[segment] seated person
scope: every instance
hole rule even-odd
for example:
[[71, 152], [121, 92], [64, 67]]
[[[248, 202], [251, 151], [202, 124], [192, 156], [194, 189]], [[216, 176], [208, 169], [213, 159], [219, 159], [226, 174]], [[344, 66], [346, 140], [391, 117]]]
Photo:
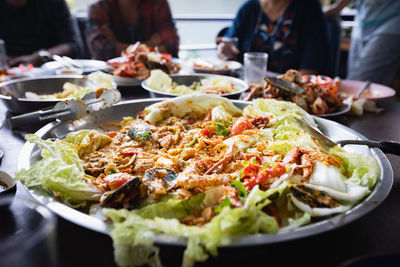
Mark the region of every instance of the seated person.
[[8, 62], [9, 68], [21, 64], [31, 64], [35, 66], [39, 66], [45, 61], [38, 51], [45, 50], [51, 54], [56, 54], [61, 56], [78, 57], [83, 49], [82, 42], [76, 22], [71, 15], [69, 10], [64, 0], [5, 0], [0, 2], [0, 39], [5, 40], [6, 51], [8, 58]]
[[165, 52], [177, 57], [179, 46], [179, 38], [173, 21], [167, 0], [100, 0], [89, 7], [89, 23], [86, 35], [89, 48], [93, 56], [98, 59], [105, 60], [119, 56], [129, 45], [138, 41], [152, 47], [157, 46], [160, 52]]
[[242, 5], [237, 14], [225, 37], [238, 37], [238, 47], [234, 47], [233, 43], [221, 42], [218, 46], [218, 53], [220, 57], [231, 54], [236, 54], [241, 61], [245, 52], [265, 52], [269, 54], [268, 63], [268, 70], [273, 72], [284, 73], [289, 69], [295, 69], [299, 70], [304, 74], [324, 73], [329, 62], [328, 47], [325, 18], [322, 12], [320, 4], [318, 0], [249, 0]]
[[[400, 20], [400, 1], [396, 0], [381, 0], [379, 1], [356, 1], [356, 7], [357, 13], [355, 17], [355, 22], [351, 36], [351, 44], [348, 62], [348, 73], [347, 78], [353, 80], [369, 81], [386, 85], [391, 86], [397, 74], [399, 76], [400, 66], [400, 32], [399, 28]], [[339, 0], [326, 8], [325, 12], [328, 17], [340, 15], [340, 11], [349, 4], [353, 0]]]

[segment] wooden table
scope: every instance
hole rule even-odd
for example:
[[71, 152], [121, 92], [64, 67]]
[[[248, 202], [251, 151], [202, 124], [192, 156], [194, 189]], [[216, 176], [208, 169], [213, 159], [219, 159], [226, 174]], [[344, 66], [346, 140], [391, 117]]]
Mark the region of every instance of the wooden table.
[[[400, 252], [400, 157], [388, 155], [394, 171], [394, 185], [388, 198], [373, 211], [362, 218], [348, 225], [336, 230], [303, 239], [276, 244], [232, 249], [220, 248], [218, 257], [212, 257], [206, 262], [195, 266], [303, 266], [336, 266], [340, 263], [358, 257], [383, 253]], [[59, 218], [58, 223], [58, 255], [60, 266], [64, 267], [93, 266], [114, 266], [112, 242], [108, 236], [88, 230]], [[335, 120], [359, 132], [372, 140], [393, 140], [400, 141], [400, 97], [394, 97], [378, 101], [378, 106], [383, 107], [383, 112], [379, 114], [367, 113], [360, 117], [345, 115]], [[26, 132], [13, 132], [5, 125], [0, 130], [0, 147], [6, 152], [0, 169], [12, 174], [15, 172], [16, 162], [20, 149], [24, 142], [22, 137]], [[164, 266], [179, 266], [182, 258], [183, 248], [172, 246], [162, 246], [160, 251]], [[142, 89], [134, 88], [138, 91], [128, 98], [139, 98], [148, 97], [146, 92]], [[17, 198], [26, 194], [25, 190], [19, 185], [17, 192]], [[0, 114], [4, 115], [6, 111], [4, 106], [0, 103]]]

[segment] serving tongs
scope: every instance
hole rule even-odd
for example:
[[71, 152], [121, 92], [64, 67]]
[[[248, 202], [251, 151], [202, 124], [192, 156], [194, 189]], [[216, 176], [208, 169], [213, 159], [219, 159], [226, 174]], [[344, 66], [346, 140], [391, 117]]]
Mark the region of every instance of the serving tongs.
[[358, 145], [365, 145], [371, 148], [372, 147], [378, 148], [382, 150], [382, 152], [391, 154], [400, 155], [400, 142], [392, 141], [381, 141], [359, 140], [340, 140], [335, 143], [327, 137], [300, 119], [295, 117], [296, 120], [305, 131], [313, 137], [313, 138], [329, 148], [335, 146], [339, 143], [342, 147], [349, 144]]
[[102, 88], [85, 95], [82, 99], [72, 99], [63, 101], [56, 104], [53, 108], [45, 110], [41, 110], [21, 115], [11, 117], [7, 119], [8, 126], [13, 129], [25, 125], [46, 122], [54, 120], [66, 121], [73, 120], [77, 120], [85, 116], [89, 112], [107, 108], [120, 101], [121, 95], [117, 89], [104, 89]]
[[289, 92], [293, 94], [300, 94], [304, 93], [304, 88], [299, 85], [288, 80], [282, 79], [275, 77], [266, 77], [265, 80], [270, 84], [273, 86], [283, 90]]

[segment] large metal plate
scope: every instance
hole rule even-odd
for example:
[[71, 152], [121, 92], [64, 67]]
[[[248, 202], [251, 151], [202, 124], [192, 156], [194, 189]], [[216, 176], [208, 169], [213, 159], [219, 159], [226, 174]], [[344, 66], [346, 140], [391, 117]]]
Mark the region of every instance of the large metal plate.
[[[364, 146], [353, 146], [346, 146], [346, 148], [372, 156], [376, 158], [381, 169], [381, 174], [376, 185], [370, 195], [366, 197], [363, 201], [345, 213], [337, 215], [325, 220], [298, 228], [292, 231], [273, 234], [263, 234], [249, 235], [239, 238], [232, 246], [242, 246], [275, 243], [287, 240], [291, 240], [313, 235], [331, 230], [347, 224], [365, 215], [382, 203], [389, 193], [393, 182], [393, 172], [390, 163], [384, 154], [379, 149], [369, 149]], [[69, 123], [63, 123], [53, 122], [40, 129], [36, 134], [43, 138], [63, 138], [68, 132], [84, 129], [91, 129], [108, 130], [104, 123], [108, 121], [119, 121], [125, 116], [134, 116], [140, 112], [144, 107], [160, 101], [162, 99], [141, 99], [118, 104], [107, 110], [102, 110], [82, 120]], [[59, 202], [40, 189], [28, 189], [32, 196], [63, 218], [88, 229], [107, 234], [107, 225], [102, 221], [67, 206]], [[321, 118], [313, 117], [323, 133], [333, 140], [354, 139], [360, 139], [367, 140], [364, 136], [349, 128], [335, 122]], [[17, 166], [17, 170], [24, 168], [29, 168], [30, 165], [40, 158], [40, 149], [35, 145], [26, 143], [21, 150]], [[170, 236], [159, 236], [155, 241], [160, 244], [185, 244], [182, 241]], [[241, 109], [251, 102], [237, 101], [231, 101]]]

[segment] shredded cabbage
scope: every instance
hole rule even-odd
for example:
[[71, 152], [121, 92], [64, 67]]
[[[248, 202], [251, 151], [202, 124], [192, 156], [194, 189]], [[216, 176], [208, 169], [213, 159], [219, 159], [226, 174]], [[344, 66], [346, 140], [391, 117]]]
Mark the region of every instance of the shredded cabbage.
[[89, 200], [98, 200], [103, 192], [98, 188], [87, 183], [82, 179], [85, 175], [83, 167], [76, 151], [73, 146], [67, 143], [59, 141], [42, 140], [38, 135], [27, 135], [26, 138], [29, 142], [40, 145], [43, 149], [41, 154], [43, 158], [31, 166], [28, 170], [22, 169], [16, 173], [16, 179], [20, 180], [29, 187], [41, 185], [45, 189], [61, 193], [62, 198], [65, 203], [72, 206], [77, 206], [84, 205]]

